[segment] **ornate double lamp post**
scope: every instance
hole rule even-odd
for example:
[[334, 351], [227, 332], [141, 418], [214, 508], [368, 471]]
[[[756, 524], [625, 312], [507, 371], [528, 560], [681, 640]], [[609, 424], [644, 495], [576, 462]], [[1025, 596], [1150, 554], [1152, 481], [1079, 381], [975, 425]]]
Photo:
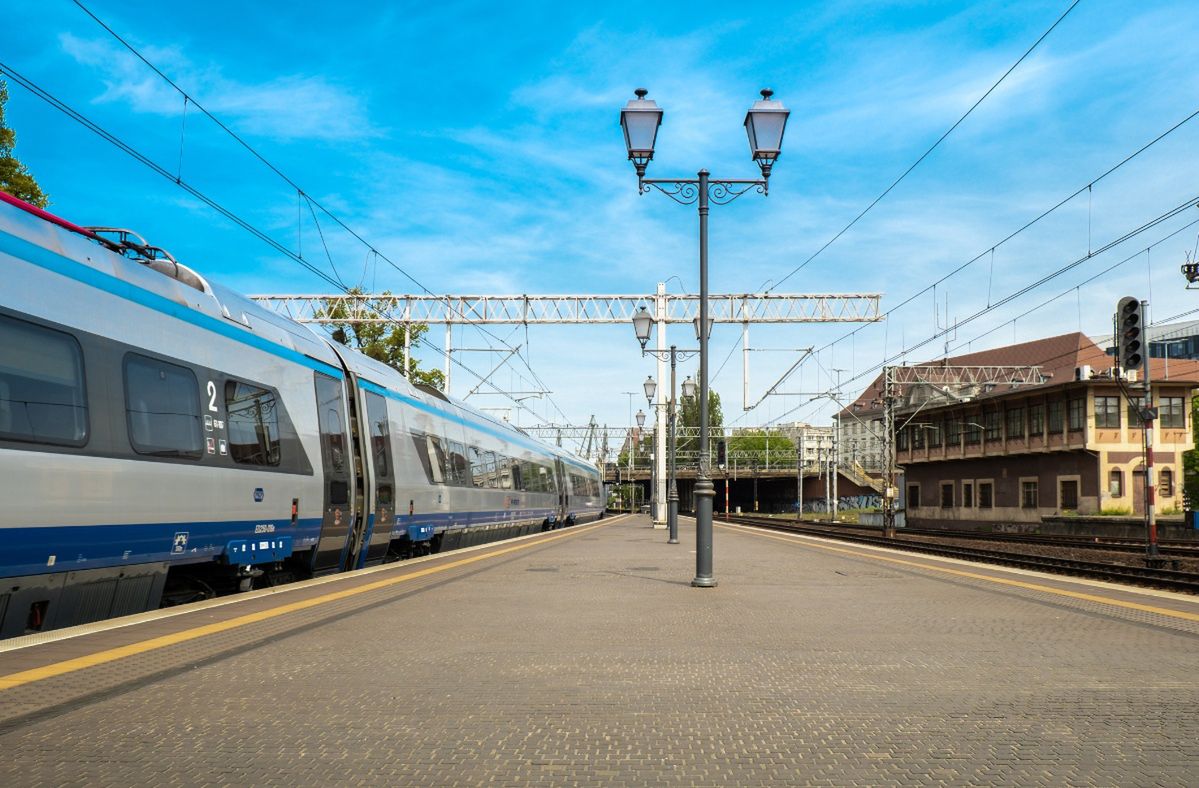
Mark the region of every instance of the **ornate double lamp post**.
[[[677, 465], [676, 461], [677, 445], [677, 408], [676, 381], [677, 361], [680, 356], [684, 359], [696, 354], [697, 350], [679, 350], [674, 344], [667, 351], [647, 350], [646, 345], [650, 337], [653, 319], [645, 308], [641, 307], [633, 319], [635, 333], [644, 354], [664, 358], [668, 355], [670, 362], [670, 396], [666, 404], [668, 417], [668, 433], [666, 450], [668, 459], [668, 482], [667, 505], [668, 544], [678, 544], [678, 515], [679, 501], [677, 485]], [[685, 399], [695, 396], [696, 385], [689, 375], [682, 385], [682, 394]], [[658, 386], [650, 375], [643, 385], [647, 399], [652, 402]]]
[[697, 322], [700, 361], [699, 380], [699, 462], [695, 487], [697, 532], [696, 573], [691, 585], [698, 587], [714, 587], [717, 583], [713, 575], [712, 524], [714, 488], [710, 475], [708, 385], [708, 340], [712, 324], [708, 310], [707, 245], [709, 203], [726, 204], [752, 189], [764, 195], [768, 194], [768, 180], [773, 165], [779, 156], [786, 123], [789, 113], [780, 102], [771, 99], [773, 92], [768, 89], [761, 91], [762, 99], [751, 106], [744, 121], [753, 160], [759, 165], [762, 177], [756, 180], [712, 179], [708, 170], [702, 168], [695, 179], [647, 179], [644, 172], [653, 157], [657, 132], [661, 124], [663, 112], [653, 100], [646, 99], [647, 89], [638, 88], [633, 99], [621, 110], [621, 122], [629, 158], [636, 170], [641, 194], [655, 188], [681, 205], [698, 204], [699, 226], [699, 263], [700, 301]]

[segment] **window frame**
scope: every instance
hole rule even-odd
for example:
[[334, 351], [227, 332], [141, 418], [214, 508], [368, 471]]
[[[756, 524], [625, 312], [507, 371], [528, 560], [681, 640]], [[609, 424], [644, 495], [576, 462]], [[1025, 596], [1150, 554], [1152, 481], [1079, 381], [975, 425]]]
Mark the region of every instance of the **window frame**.
[[[200, 395], [199, 380], [194, 369], [188, 366], [159, 358], [139, 352], [129, 351], [124, 354], [121, 367], [123, 395], [123, 403], [128, 442], [132, 450], [138, 455], [163, 460], [181, 460], [198, 461], [204, 459], [206, 446], [203, 421], [202, 399]], [[140, 362], [144, 361], [181, 371], [191, 378], [195, 406], [194, 415], [197, 446], [194, 452], [186, 452], [170, 447], [151, 448], [147, 446], [139, 446], [134, 434], [133, 415], [130, 405], [129, 367], [132, 361]]]
[[1185, 397], [1171, 397], [1159, 396], [1159, 428], [1164, 429], [1186, 429]]
[[[1120, 402], [1121, 396], [1103, 395], [1095, 395], [1095, 421], [1096, 429], [1121, 429], [1122, 423]], [[1115, 423], [1111, 423], [1113, 414]]]
[[1120, 498], [1124, 497], [1124, 473], [1122, 469], [1117, 468], [1113, 468], [1109, 470], [1108, 489], [1108, 493], [1110, 498]]
[[[282, 458], [282, 433], [279, 416], [280, 398], [277, 391], [269, 387], [232, 377], [226, 377], [223, 386], [227, 443], [229, 457], [236, 465], [254, 468], [276, 468], [280, 466]], [[253, 462], [240, 460], [234, 450], [233, 431], [232, 425], [234, 421], [231, 405], [230, 392], [231, 386], [235, 394], [239, 387], [256, 390], [261, 394], [268, 394], [273, 401], [275, 444], [274, 462]], [[257, 424], [264, 424], [261, 420], [262, 409], [258, 409], [259, 420], [254, 428], [257, 436]], [[269, 460], [271, 454], [269, 443], [264, 455]], [[254, 444], [261, 448], [261, 444]]]
[[1025, 417], [1024, 406], [1009, 408], [1005, 414], [1005, 436], [1010, 439], [1023, 439], [1025, 435]]
[[1086, 402], [1085, 398], [1070, 398], [1067, 401], [1066, 413], [1067, 411], [1067, 430], [1070, 432], [1077, 432], [1081, 431], [1085, 428], [1086, 420]]
[[[74, 334], [7, 314], [0, 314], [0, 322], [7, 321], [17, 325], [17, 330], [24, 330], [39, 333], [56, 335], [69, 340], [64, 344], [72, 353], [77, 374], [77, 390], [81, 404], [68, 406], [82, 411], [82, 436], [72, 440], [43, 438], [32, 435], [8, 431], [0, 433], [0, 441], [8, 441], [36, 445], [81, 448], [86, 446], [91, 439], [90, 404], [87, 375], [87, 364], [82, 345]], [[8, 402], [16, 402], [10, 398]]]

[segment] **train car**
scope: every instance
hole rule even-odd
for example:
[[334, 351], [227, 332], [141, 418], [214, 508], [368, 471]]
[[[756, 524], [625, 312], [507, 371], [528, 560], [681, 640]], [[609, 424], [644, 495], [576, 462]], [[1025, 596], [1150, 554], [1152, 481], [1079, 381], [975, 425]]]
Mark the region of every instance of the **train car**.
[[0, 502], [0, 638], [138, 612], [174, 602], [381, 563], [386, 560], [583, 522], [603, 515], [599, 469], [435, 390], [412, 385], [397, 371], [325, 338], [210, 281], [127, 231], [75, 226], [0, 192]]

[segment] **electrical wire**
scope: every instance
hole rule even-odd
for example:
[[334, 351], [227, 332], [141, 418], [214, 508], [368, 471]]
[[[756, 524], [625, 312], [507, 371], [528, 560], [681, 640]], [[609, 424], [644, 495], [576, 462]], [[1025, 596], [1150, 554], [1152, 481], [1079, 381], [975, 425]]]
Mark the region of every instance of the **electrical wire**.
[[[36, 96], [63, 113], [151, 170], [175, 184], [195, 198], [283, 255], [297, 263], [327, 283], [343, 292], [348, 292], [347, 288], [324, 272], [233, 211], [202, 192], [184, 180], [171, 173], [144, 154], [88, 118], [1, 61], [0, 72]], [[521, 409], [525, 410], [541, 421], [546, 420], [473, 369], [451, 355], [451, 362], [510, 399]], [[418, 343], [444, 355], [444, 350], [422, 336], [417, 338]], [[402, 323], [375, 309], [380, 316], [399, 327], [405, 327]]]
[[848, 231], [890, 193], [917, 167], [940, 146], [942, 142], [972, 114], [977, 107], [997, 89], [1006, 79], [1053, 31], [1074, 9], [1082, 0], [1074, 0], [1067, 8], [1007, 70], [993, 83], [981, 97], [911, 165], [853, 219], [815, 252], [764, 292], [772, 292], [814, 260]]
[[[306, 192], [292, 179], [260, 153], [244, 139], [214, 115], [147, 58], [141, 52], [78, 0], [71, 0], [75, 5], [185, 99], [185, 108], [188, 102], [215, 124], [255, 158], [264, 165], [307, 201], [311, 210], [318, 209], [349, 234], [421, 290], [432, 296], [438, 296], [397, 263], [381, 252], [361, 235]], [[472, 325], [483, 334], [497, 340], [496, 336], [463, 313], [459, 311], [466, 324]], [[516, 353], [543, 389], [547, 388], [525, 358]], [[547, 393], [547, 399], [563, 418], [568, 418]], [[318, 222], [317, 227], [324, 244], [324, 237]], [[444, 299], [447, 305], [453, 310], [450, 299]], [[334, 266], [335, 277], [340, 281], [341, 277], [337, 274]], [[510, 345], [504, 344], [509, 351], [513, 349]], [[333, 268], [331, 255], [328, 261]], [[182, 162], [182, 146], [179, 157]]]

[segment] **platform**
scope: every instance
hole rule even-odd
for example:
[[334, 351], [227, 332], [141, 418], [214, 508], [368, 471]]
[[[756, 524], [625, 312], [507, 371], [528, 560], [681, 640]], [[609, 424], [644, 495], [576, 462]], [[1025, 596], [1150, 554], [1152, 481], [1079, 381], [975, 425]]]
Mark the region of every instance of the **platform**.
[[92, 633], [49, 632], [44, 643], [0, 651], [0, 785], [202, 784], [277, 785], [885, 785], [889, 784], [1194, 785], [1199, 778], [1199, 599], [716, 524], [714, 558], [717, 589], [695, 589], [692, 522], [683, 519], [682, 544], [669, 546], [644, 516], [625, 517], [214, 603], [94, 628]]

